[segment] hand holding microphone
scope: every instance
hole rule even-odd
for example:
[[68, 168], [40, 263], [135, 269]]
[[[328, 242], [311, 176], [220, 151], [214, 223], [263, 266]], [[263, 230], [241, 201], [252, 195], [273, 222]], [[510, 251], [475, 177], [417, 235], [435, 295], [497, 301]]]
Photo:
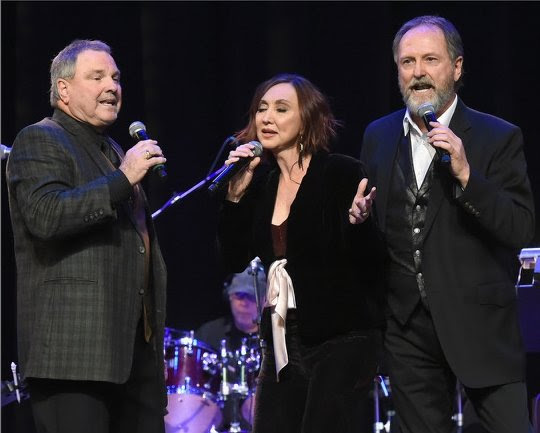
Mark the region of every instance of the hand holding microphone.
[[[129, 132], [132, 137], [138, 141], [149, 140], [149, 138], [146, 132], [146, 128], [144, 124], [139, 121], [134, 121], [129, 127]], [[162, 178], [166, 177], [167, 175], [164, 164], [159, 162], [153, 166], [151, 171], [155, 172]], [[147, 159], [153, 158], [155, 156], [163, 156], [160, 150], [160, 153], [156, 155], [151, 153]]]
[[[442, 163], [448, 166], [451, 173], [459, 182], [464, 189], [467, 186], [470, 174], [470, 167], [466, 155], [462, 140], [448, 127], [441, 124], [434, 129], [428, 122], [438, 122], [435, 113], [434, 107], [429, 103], [425, 103], [419, 107], [417, 113], [423, 120], [429, 132], [430, 141], [438, 154]], [[439, 147], [443, 144], [449, 147], [445, 148]]]
[[[428, 102], [421, 105], [420, 106], [417, 111], [418, 116], [422, 118], [429, 133], [433, 128], [430, 124], [430, 122], [438, 122], [435, 112], [434, 106]], [[450, 156], [447, 150], [439, 147], [433, 146], [435, 149], [440, 161], [445, 164], [450, 164], [451, 160]]]
[[[130, 135], [137, 139], [142, 139], [137, 144], [128, 150], [120, 165], [119, 169], [123, 171], [132, 186], [141, 181], [148, 171], [150, 169], [158, 165], [163, 166], [167, 159], [163, 157], [161, 148], [157, 145], [157, 141], [153, 140], [147, 138], [144, 126], [141, 122], [134, 122], [130, 127]], [[132, 126], [137, 123], [135, 131], [132, 131]], [[141, 132], [141, 131], [144, 131], [144, 137]]]
[[[260, 142], [256, 141], [253, 141], [239, 146], [236, 149], [230, 152], [228, 158], [225, 162], [226, 167], [212, 182], [208, 189], [209, 193], [214, 193], [229, 184], [229, 190], [227, 195], [227, 199], [234, 202], [238, 202], [245, 192], [252, 179], [254, 170], [259, 163], [263, 148]], [[235, 176], [241, 171], [241, 175]]]

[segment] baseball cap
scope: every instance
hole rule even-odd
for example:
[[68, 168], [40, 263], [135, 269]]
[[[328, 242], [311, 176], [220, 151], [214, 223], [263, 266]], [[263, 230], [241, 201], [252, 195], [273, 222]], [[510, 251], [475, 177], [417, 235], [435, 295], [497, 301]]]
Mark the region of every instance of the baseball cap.
[[[255, 291], [252, 271], [251, 270], [251, 266], [248, 266], [242, 273], [238, 273], [234, 274], [230, 284], [227, 286], [226, 290], [227, 294], [239, 293], [240, 292], [249, 294], [255, 297]], [[266, 286], [266, 276], [262, 267], [259, 267], [259, 271], [257, 273], [257, 283], [259, 291], [265, 292]]]

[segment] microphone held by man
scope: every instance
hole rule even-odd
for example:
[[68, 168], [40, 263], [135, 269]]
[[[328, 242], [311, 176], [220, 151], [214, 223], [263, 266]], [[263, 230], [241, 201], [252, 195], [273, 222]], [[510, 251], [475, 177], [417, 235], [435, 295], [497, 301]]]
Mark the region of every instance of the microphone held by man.
[[[142, 122], [138, 121], [134, 121], [129, 127], [129, 132], [132, 137], [138, 141], [151, 140], [148, 136], [146, 130], [146, 126]], [[167, 176], [167, 174], [164, 163], [159, 162], [152, 167], [152, 171], [158, 174], [161, 179]], [[147, 150], [145, 154], [146, 159], [152, 159], [157, 156], [162, 157], [162, 154], [154, 154]]]
[[[435, 108], [431, 103], [427, 102], [419, 106], [417, 112], [418, 116], [421, 117], [429, 133], [433, 128], [430, 124], [430, 122], [438, 122], [435, 112]], [[450, 164], [451, 160], [449, 153], [444, 149], [434, 146], [435, 149], [440, 161], [445, 164]]]

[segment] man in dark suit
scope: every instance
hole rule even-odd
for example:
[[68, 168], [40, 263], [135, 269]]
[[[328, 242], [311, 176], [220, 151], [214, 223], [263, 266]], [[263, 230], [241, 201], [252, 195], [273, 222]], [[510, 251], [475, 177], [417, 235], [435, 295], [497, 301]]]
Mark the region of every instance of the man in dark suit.
[[156, 141], [148, 140], [139, 142], [124, 154], [120, 148], [104, 131], [116, 120], [121, 104], [120, 74], [108, 45], [99, 41], [78, 40], [65, 47], [51, 62], [51, 104], [54, 108], [53, 116], [23, 129], [16, 137], [7, 167], [7, 175], [18, 279], [17, 295], [19, 359], [22, 373], [27, 379], [34, 416], [38, 432], [57, 433], [147, 432], [152, 433], [163, 431], [164, 406], [166, 402], [163, 360], [163, 334], [165, 306], [166, 270], [140, 182], [151, 166], [166, 161]]
[[[523, 139], [519, 128], [503, 120], [469, 109], [456, 95], [463, 73], [463, 49], [461, 39], [455, 27], [443, 17], [423, 16], [405, 23], [395, 36], [393, 47], [400, 88], [406, 108], [370, 123], [365, 134], [360, 158], [366, 163], [372, 188], [366, 196], [366, 179], [361, 184], [350, 211], [351, 223], [363, 222], [372, 213], [386, 241], [388, 256], [387, 281], [389, 314], [385, 342], [393, 398], [402, 433], [453, 432], [452, 413], [457, 376], [487, 431], [500, 433], [526, 433], [529, 429], [524, 372], [525, 359], [518, 323], [515, 286], [517, 253], [533, 237], [534, 225], [533, 201], [523, 151]], [[429, 123], [429, 132], [417, 110], [424, 103], [432, 104], [438, 120]], [[450, 155], [450, 162], [444, 164], [439, 153], [442, 149]]]

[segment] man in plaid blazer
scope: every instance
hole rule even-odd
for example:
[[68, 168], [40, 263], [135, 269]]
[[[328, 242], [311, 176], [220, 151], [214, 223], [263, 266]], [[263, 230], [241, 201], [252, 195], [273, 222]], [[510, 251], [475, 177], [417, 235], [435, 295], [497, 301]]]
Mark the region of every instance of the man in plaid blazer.
[[16, 138], [7, 168], [7, 175], [18, 278], [17, 297], [19, 361], [22, 373], [27, 379], [34, 416], [38, 432], [78, 433], [159, 432], [164, 430], [163, 417], [166, 398], [163, 371], [163, 335], [165, 308], [166, 270], [140, 182], [150, 168], [165, 161], [161, 150], [153, 140], [140, 141], [125, 154], [104, 130], [116, 120], [121, 104], [120, 74], [108, 45], [100, 41], [78, 40], [65, 47], [51, 62], [51, 104], [55, 110], [52, 116], [23, 129]]

